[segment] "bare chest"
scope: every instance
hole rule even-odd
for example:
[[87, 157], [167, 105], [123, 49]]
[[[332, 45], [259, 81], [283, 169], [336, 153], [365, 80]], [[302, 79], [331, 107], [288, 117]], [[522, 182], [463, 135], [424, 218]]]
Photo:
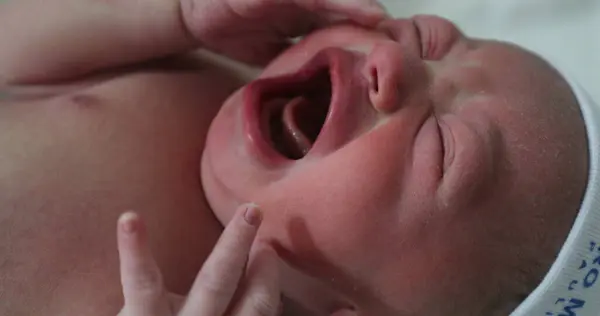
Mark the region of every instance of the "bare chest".
[[116, 218], [123, 211], [136, 210], [146, 219], [153, 238], [153, 245], [157, 259], [165, 272], [166, 283], [174, 290], [182, 292], [187, 289], [222, 229], [206, 203], [199, 179], [199, 167], [206, 134], [211, 121], [223, 101], [238, 85], [230, 78], [211, 73], [172, 71], [149, 71], [133, 73], [93, 82], [85, 82], [58, 87], [39, 87], [34, 91], [17, 90], [0, 104], [0, 298], [0, 315], [33, 315], [44, 309], [44, 315], [90, 314], [92, 310], [101, 315], [113, 312], [120, 304], [115, 233]]

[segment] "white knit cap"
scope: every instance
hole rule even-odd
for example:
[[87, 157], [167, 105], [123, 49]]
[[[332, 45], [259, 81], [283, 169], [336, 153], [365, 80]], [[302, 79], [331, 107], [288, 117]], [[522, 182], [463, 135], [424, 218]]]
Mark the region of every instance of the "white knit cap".
[[594, 102], [589, 94], [565, 72], [560, 71], [570, 85], [579, 103], [583, 116], [587, 132], [590, 165], [588, 183], [578, 216], [556, 260], [541, 283], [510, 316], [600, 316], [600, 310], [600, 104]]

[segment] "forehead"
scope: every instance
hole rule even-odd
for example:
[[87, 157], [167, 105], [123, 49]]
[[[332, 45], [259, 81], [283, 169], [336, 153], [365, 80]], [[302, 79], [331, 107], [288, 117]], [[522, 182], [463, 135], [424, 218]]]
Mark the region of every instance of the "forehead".
[[523, 171], [524, 175], [533, 169], [526, 161], [538, 161], [533, 153], [544, 150], [542, 139], [549, 138], [560, 139], [561, 125], [556, 122], [564, 113], [566, 104], [570, 104], [568, 87], [564, 87], [562, 78], [551, 66], [535, 55], [515, 45], [494, 41], [465, 39], [465, 43], [457, 45], [443, 60], [431, 62], [434, 78], [431, 92], [442, 100], [444, 112], [449, 112], [473, 130], [485, 140], [494, 160], [509, 165], [514, 169]]
[[[443, 69], [435, 75], [442, 86], [448, 82], [454, 86], [453, 88], [460, 91], [459, 96], [464, 94], [465, 98], [456, 98], [460, 101], [473, 101], [471, 102], [459, 102], [454, 110], [477, 111], [488, 111], [495, 116], [500, 115], [516, 114], [521, 118], [535, 116], [542, 120], [545, 114], [540, 112], [545, 109], [548, 98], [564, 92], [564, 87], [549, 92], [549, 88], [562, 81], [560, 75], [546, 62], [532, 53], [514, 45], [495, 41], [466, 39], [464, 44], [460, 44], [441, 61], [442, 66], [432, 66]], [[511, 121], [518, 119], [514, 116]]]
[[519, 91], [526, 91], [534, 87], [538, 86], [544, 77], [553, 76], [548, 65], [537, 56], [519, 47], [512, 44], [497, 41], [466, 39], [464, 45], [458, 44], [455, 51], [451, 51], [447, 57], [449, 63], [452, 63], [461, 68], [468, 73], [477, 74], [484, 80], [482, 84], [488, 83], [491, 89], [495, 87], [500, 88], [513, 88]]

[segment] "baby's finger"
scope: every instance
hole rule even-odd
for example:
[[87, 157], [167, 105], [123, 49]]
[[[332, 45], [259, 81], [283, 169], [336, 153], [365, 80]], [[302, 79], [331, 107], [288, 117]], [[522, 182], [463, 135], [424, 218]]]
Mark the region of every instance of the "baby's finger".
[[130, 212], [126, 212], [119, 218], [117, 232], [121, 279], [125, 304], [120, 315], [135, 316], [162, 316], [171, 314], [170, 308], [166, 292], [163, 285], [162, 276], [148, 246], [147, 234], [145, 226], [140, 217], [136, 213]]
[[273, 249], [266, 247], [262, 247], [253, 253], [247, 272], [247, 277], [244, 291], [241, 298], [232, 315], [237, 316], [275, 316], [279, 314], [280, 310], [280, 300], [281, 294], [279, 286], [279, 274], [277, 257]]
[[244, 271], [248, 256], [262, 218], [261, 211], [255, 205], [244, 205], [237, 210], [235, 215], [224, 231], [211, 254], [204, 264], [181, 311], [181, 315], [188, 316], [221, 315], [225, 312], [229, 305], [239, 284], [240, 279]]
[[313, 12], [327, 12], [327, 16], [333, 17], [331, 22], [335, 22], [339, 21], [340, 17], [346, 17], [351, 20], [364, 26], [370, 27], [374, 27], [388, 16], [388, 15], [384, 7], [376, 0], [324, 0], [320, 1], [306, 0], [295, 0], [298, 5], [307, 9]]

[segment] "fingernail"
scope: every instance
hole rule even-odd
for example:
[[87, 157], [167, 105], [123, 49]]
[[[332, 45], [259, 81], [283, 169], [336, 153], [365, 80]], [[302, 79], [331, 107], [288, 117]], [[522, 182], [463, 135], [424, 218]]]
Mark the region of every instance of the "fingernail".
[[389, 14], [386, 7], [381, 4], [377, 2], [375, 2], [369, 7], [369, 11], [370, 11], [375, 14], [380, 14], [385, 16], [389, 16]]
[[368, 10], [375, 13], [382, 14], [387, 14], [387, 13], [386, 9], [382, 6], [378, 5], [371, 5]]
[[121, 215], [119, 219], [119, 222], [122, 229], [125, 233], [132, 234], [138, 231], [139, 229], [139, 215], [138, 215], [134, 212], [129, 211]]
[[364, 10], [383, 13], [386, 12], [386, 8], [379, 1], [375, 0], [367, 0], [367, 2], [364, 0], [330, 0], [331, 2], [336, 4], [342, 7], [347, 7], [352, 6], [350, 7], [360, 8]]
[[262, 213], [258, 206], [254, 204], [248, 204], [244, 216], [246, 222], [251, 225], [254, 226], [259, 226], [262, 220]]

